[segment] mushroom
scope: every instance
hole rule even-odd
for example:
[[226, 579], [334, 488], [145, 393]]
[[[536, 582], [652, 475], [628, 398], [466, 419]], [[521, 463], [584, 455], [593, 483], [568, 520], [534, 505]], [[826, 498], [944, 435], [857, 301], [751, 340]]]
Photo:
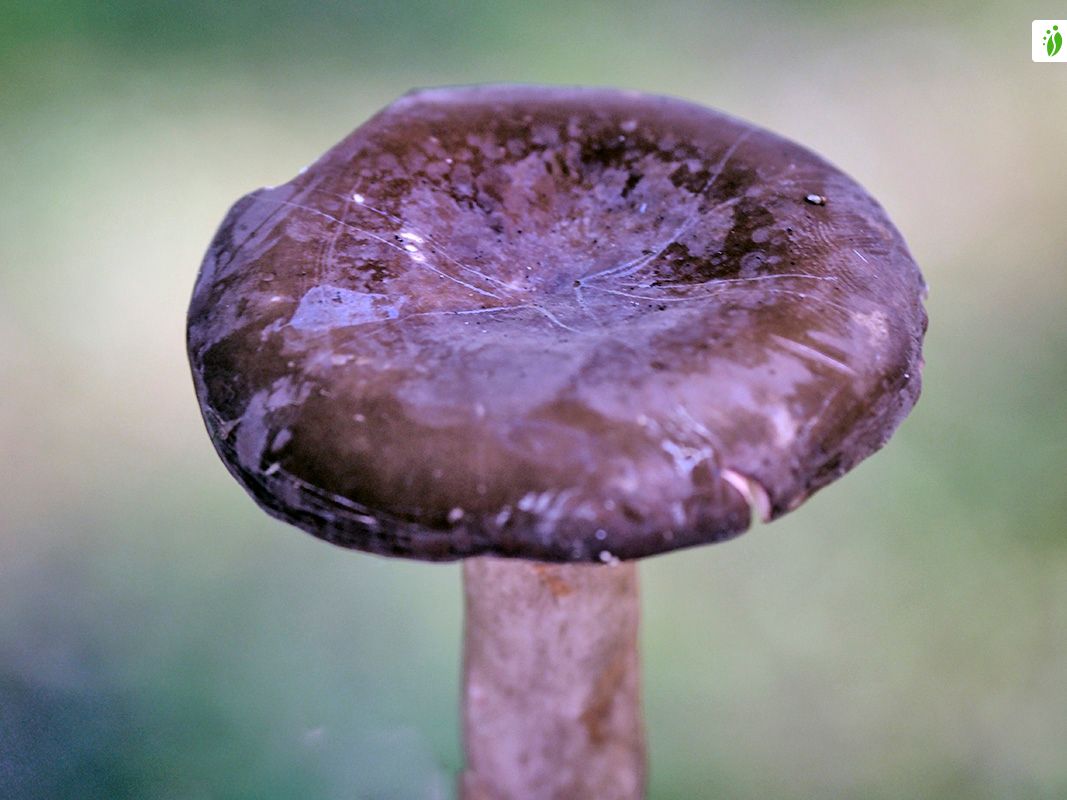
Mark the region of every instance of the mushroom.
[[466, 606], [463, 707], [465, 798], [636, 798], [644, 794], [645, 760], [639, 696], [637, 558], [736, 537], [757, 516], [766, 521], [784, 514], [881, 447], [916, 402], [920, 388], [925, 284], [902, 239], [880, 206], [854, 181], [813, 153], [781, 137], [721, 113], [675, 99], [604, 89], [490, 85], [415, 91], [394, 102], [286, 184], [253, 192], [235, 203], [206, 253], [189, 309], [188, 350], [198, 398], [210, 437], [230, 472], [268, 513], [334, 544], [382, 555], [437, 561], [463, 559]]

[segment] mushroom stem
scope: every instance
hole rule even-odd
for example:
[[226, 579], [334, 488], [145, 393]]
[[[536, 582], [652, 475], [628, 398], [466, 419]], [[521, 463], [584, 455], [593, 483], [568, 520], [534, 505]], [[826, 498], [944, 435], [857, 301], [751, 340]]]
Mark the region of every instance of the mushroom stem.
[[545, 564], [480, 556], [464, 561], [465, 613], [463, 720], [466, 766], [460, 782], [462, 800], [529, 800], [567, 798], [594, 800], [640, 800], [645, 792], [645, 742], [640, 701], [638, 643], [639, 598], [635, 561], [607, 566]]

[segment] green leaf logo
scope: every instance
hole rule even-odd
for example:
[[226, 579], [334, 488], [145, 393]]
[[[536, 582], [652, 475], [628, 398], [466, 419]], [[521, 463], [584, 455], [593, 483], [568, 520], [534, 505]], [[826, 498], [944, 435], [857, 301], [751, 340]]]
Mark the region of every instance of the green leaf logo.
[[1051, 57], [1055, 56], [1061, 50], [1063, 42], [1062, 36], [1058, 29], [1058, 25], [1053, 25], [1051, 29], [1047, 30], [1042, 42], [1045, 44], [1047, 55]]

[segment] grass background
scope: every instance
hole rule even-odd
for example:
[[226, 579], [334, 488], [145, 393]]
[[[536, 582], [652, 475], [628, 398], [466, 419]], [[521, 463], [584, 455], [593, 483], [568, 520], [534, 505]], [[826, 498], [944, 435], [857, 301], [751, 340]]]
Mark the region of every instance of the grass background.
[[217, 462], [198, 417], [182, 346], [185, 308], [200, 256], [231, 201], [251, 188], [284, 181], [389, 100], [413, 86], [501, 80], [618, 85], [681, 96], [724, 109], [801, 141], [845, 168], [881, 200], [904, 233], [931, 286], [925, 391], [920, 404], [885, 451], [784, 519], [726, 545], [662, 556], [643, 563], [645, 692], [650, 735], [652, 798], [1061, 798], [1067, 795], [1067, 268], [1067, 67], [1029, 62], [1029, 21], [1046, 13], [1016, 2], [920, 3], [572, 2], [356, 3], [44, 0], [0, 5], [0, 664], [0, 796], [17, 800], [64, 798], [367, 798], [449, 798], [460, 759], [456, 702], [461, 615], [458, 568], [387, 560], [333, 549], [261, 515]]

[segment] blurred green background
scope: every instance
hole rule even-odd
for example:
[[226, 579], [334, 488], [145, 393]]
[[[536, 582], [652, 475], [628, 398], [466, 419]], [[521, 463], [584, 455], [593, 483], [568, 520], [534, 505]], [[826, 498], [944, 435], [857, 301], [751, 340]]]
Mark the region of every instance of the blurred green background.
[[724, 109], [807, 144], [851, 173], [882, 201], [905, 235], [931, 286], [925, 394], [887, 449], [786, 518], [728, 544], [661, 556], [643, 563], [645, 684], [654, 798], [1067, 798], [1067, 263], [1067, 66], [1029, 62], [1030, 19], [1049, 13], [1012, 2], [893, 3], [595, 2], [356, 3], [42, 0], [0, 6], [0, 798], [58, 798], [449, 798], [460, 759], [457, 706], [461, 603], [458, 567], [392, 561], [328, 547], [259, 513], [217, 461], [198, 416], [183, 349], [184, 312], [200, 257], [228, 206], [246, 190], [284, 181], [392, 98], [414, 86], [500, 80], [618, 85], [681, 96]]

